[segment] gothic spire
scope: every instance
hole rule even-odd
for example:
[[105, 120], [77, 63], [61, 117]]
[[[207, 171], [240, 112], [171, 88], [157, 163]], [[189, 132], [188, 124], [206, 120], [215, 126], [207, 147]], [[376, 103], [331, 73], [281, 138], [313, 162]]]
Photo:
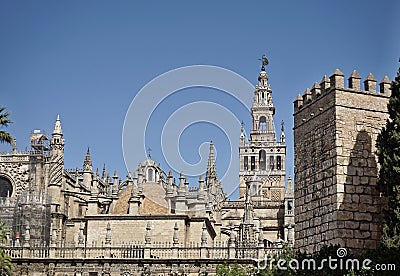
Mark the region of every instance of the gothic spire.
[[57, 118], [55, 124], [54, 129], [52, 133], [54, 135], [62, 135], [62, 129], [60, 119], [60, 115], [57, 115]]
[[208, 186], [212, 181], [214, 178], [215, 180], [217, 176], [216, 172], [215, 157], [215, 151], [214, 146], [212, 141], [210, 141], [210, 145], [208, 161], [207, 169], [206, 174], [206, 182]]
[[209, 151], [208, 164], [207, 171], [211, 169], [215, 164], [215, 154], [213, 142], [211, 139], [210, 144]]
[[84, 171], [92, 171], [92, 161], [91, 159], [89, 147], [88, 147], [84, 162], [83, 169], [84, 167]]
[[104, 181], [106, 180], [106, 167], [105, 163], [104, 163], [102, 171], [102, 179], [101, 177], [102, 181]]

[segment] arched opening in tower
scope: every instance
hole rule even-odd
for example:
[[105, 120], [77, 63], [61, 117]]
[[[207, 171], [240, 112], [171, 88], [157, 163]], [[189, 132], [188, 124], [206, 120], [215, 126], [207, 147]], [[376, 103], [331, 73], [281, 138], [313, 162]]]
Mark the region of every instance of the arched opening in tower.
[[265, 171], [266, 169], [266, 154], [265, 150], [260, 150], [259, 153], [259, 166], [260, 170]]
[[265, 116], [261, 116], [259, 122], [259, 130], [262, 131], [266, 131], [266, 118]]

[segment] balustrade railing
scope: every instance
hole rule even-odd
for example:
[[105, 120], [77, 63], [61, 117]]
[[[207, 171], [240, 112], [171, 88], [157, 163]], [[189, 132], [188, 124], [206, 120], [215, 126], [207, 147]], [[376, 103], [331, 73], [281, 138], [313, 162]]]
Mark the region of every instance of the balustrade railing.
[[2, 245], [7, 255], [14, 259], [19, 259], [23, 258], [36, 259], [60, 258], [61, 259], [95, 259], [100, 258], [123, 259], [144, 259], [148, 258], [159, 259], [258, 259], [261, 251], [263, 255], [269, 255], [280, 254], [283, 248], [256, 247], [252, 248], [246, 247], [237, 247], [231, 246], [217, 247], [209, 246], [179, 247], [168, 244], [140, 245], [128, 245], [118, 246], [85, 246], [81, 245], [47, 246], [20, 246]]

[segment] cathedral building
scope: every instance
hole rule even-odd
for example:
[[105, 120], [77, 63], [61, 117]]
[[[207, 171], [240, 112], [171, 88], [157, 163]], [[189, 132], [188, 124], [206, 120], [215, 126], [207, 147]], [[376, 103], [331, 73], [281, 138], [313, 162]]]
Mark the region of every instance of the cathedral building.
[[230, 260], [249, 265], [254, 264], [254, 259], [262, 259], [267, 254], [278, 252], [284, 244], [294, 245], [294, 195], [292, 182], [285, 172], [286, 148], [283, 124], [280, 136], [277, 138], [273, 120], [275, 112], [272, 95], [265, 66], [269, 63], [263, 57], [263, 64], [254, 93], [254, 99], [252, 109], [253, 125], [248, 139], [242, 126], [239, 151], [240, 159], [240, 197], [236, 200], [227, 199], [218, 176], [214, 153], [214, 146], [211, 141], [208, 162], [205, 176], [200, 175], [196, 188], [189, 188], [189, 183], [183, 172], [175, 179], [171, 171], [167, 172], [150, 156], [121, 178], [116, 172], [109, 174], [104, 166], [101, 172], [93, 168], [90, 150], [88, 149], [81, 169], [68, 169], [64, 167], [64, 150], [68, 150], [68, 142], [64, 140], [60, 117], [58, 116], [50, 137], [43, 131], [36, 130], [31, 133], [31, 149], [25, 152], [18, 151], [15, 143], [12, 151], [0, 154], [0, 216], [11, 231], [5, 249], [15, 262], [17, 275], [179, 275], [184, 273], [190, 275], [201, 275], [214, 272], [217, 264]]

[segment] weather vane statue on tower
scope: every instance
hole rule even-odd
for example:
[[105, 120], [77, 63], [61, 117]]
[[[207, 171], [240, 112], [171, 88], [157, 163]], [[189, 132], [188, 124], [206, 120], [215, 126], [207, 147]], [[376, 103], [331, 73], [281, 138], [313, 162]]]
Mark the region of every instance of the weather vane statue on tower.
[[259, 59], [262, 63], [262, 65], [261, 70], [264, 71], [265, 71], [265, 66], [269, 64], [269, 63], [268, 59], [267, 59], [265, 54], [263, 54], [261, 59]]

